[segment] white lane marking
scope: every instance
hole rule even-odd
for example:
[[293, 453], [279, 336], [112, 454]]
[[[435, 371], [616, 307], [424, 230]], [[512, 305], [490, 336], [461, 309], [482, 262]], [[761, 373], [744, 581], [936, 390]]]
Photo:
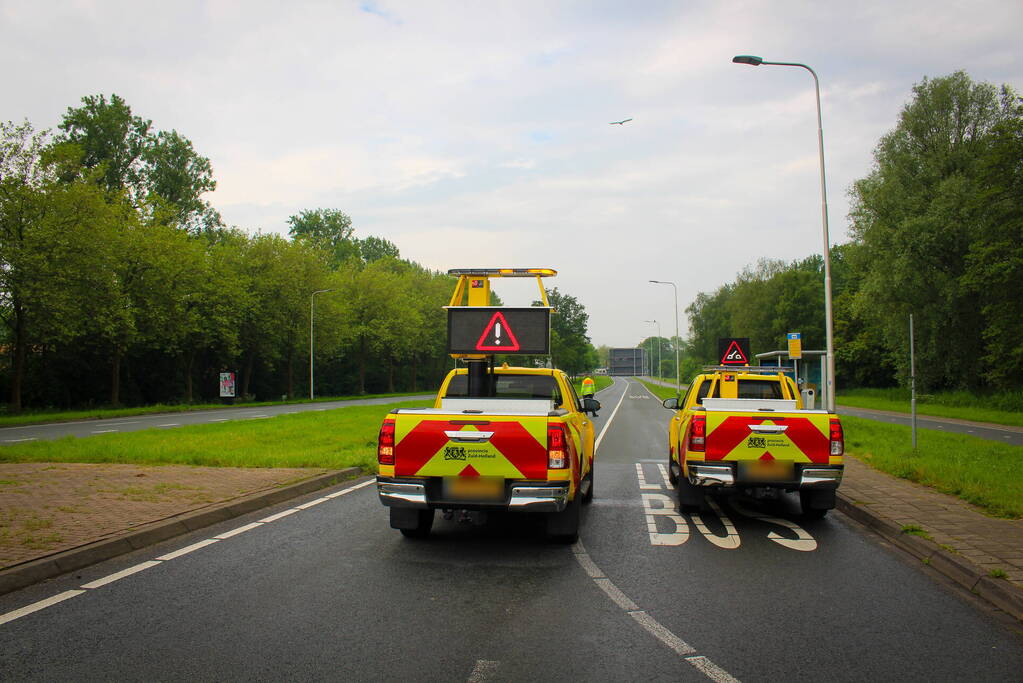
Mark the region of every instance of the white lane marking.
[[252, 523], [236, 528], [213, 537], [218, 540], [223, 540], [259, 527], [263, 525], [263, 522], [252, 522]]
[[225, 422], [231, 420], [228, 418], [218, 418], [216, 419], [211, 419], [207, 421], [217, 423], [221, 422]]
[[259, 520], [257, 521], [264, 523], [272, 522], [300, 511], [296, 508], [292, 508], [281, 512]]
[[721, 520], [725, 528], [725, 537], [718, 536], [711, 532], [702, 519], [703, 512], [691, 516], [693, 523], [704, 537], [713, 544], [724, 549], [737, 549], [741, 543], [740, 537], [730, 519], [724, 513], [713, 498], [707, 497], [707, 502]]
[[663, 483], [665, 488], [671, 488], [671, 486], [668, 472], [667, 467], [664, 463], [658, 463], [658, 470], [662, 478]]
[[[609, 417], [597, 438], [594, 447], [594, 453], [596, 453], [599, 446], [611, 423], [623, 402], [628, 389], [627, 385], [626, 388], [623, 392], [621, 398]], [[626, 379], [626, 383], [628, 386], [628, 382]]]
[[712, 662], [709, 658], [702, 656], [693, 656], [684, 658], [696, 668], [712, 680], [718, 683], [739, 683], [738, 679], [734, 678], [723, 669]]
[[[4, 614], [0, 614], [0, 625], [51, 606], [86, 592], [90, 589], [95, 589], [162, 563], [185, 555], [223, 540], [250, 530], [264, 524], [298, 512], [300, 508], [293, 508], [252, 523], [222, 533], [215, 537], [198, 542], [159, 557], [154, 560], [144, 562], [121, 571], [83, 585], [81, 589], [66, 591], [54, 596]], [[374, 478], [360, 484], [348, 488], [313, 502], [323, 502], [330, 498], [339, 496], [375, 483]], [[312, 507], [307, 504], [303, 507]]]
[[794, 532], [798, 538], [794, 539], [787, 538], [772, 530], [768, 535], [769, 539], [784, 547], [799, 551], [808, 552], [816, 550], [818, 546], [817, 542], [810, 534], [797, 524], [788, 520], [767, 515], [749, 509], [734, 499], [730, 501], [732, 508], [744, 516], [781, 526]]
[[112, 429], [107, 429], [105, 430], [94, 430], [90, 433], [94, 434], [98, 434], [109, 433], [117, 432], [120, 430]]
[[[647, 529], [651, 545], [660, 546], [678, 546], [684, 544], [689, 538], [689, 526], [687, 521], [674, 510], [674, 502], [669, 496], [659, 493], [646, 493], [641, 494], [646, 515]], [[656, 515], [670, 519], [674, 526], [674, 531], [665, 533], [659, 532], [657, 528]]]
[[248, 420], [249, 419], [264, 419], [272, 417], [268, 415], [252, 415], [254, 416], [249, 416]]
[[620, 607], [624, 610], [629, 611], [636, 611], [640, 608], [627, 596], [609, 579], [605, 577], [593, 579], [596, 584]]
[[163, 561], [171, 560], [184, 555], [195, 551], [207, 546], [218, 542], [217, 538], [210, 538], [185, 547], [157, 558], [155, 559]]
[[116, 426], [133, 424], [137, 424], [141, 421], [119, 421], [117, 422], [104, 422], [102, 426]]
[[650, 484], [646, 482], [641, 463], [635, 463], [636, 472], [640, 487], [641, 490], [659, 490], [662, 488], [660, 484]]
[[334, 498], [345, 495], [349, 493], [367, 486], [372, 485], [376, 483], [375, 479], [371, 479], [355, 486], [353, 486], [333, 493], [326, 496], [328, 498]]
[[611, 599], [648, 632], [709, 678], [720, 683], [738, 683], [740, 682], [705, 656], [696, 654], [696, 649], [680, 638], [646, 612], [639, 609], [637, 605], [608, 579], [588, 554], [581, 540], [572, 545], [573, 556], [594, 581]]
[[81, 588], [88, 589], [95, 589], [152, 567], [161, 564], [161, 561], [154, 560], [141, 563], [107, 576], [82, 585]]
[[641, 626], [674, 651], [681, 656], [690, 655], [696, 652], [695, 648], [679, 638], [648, 614], [642, 611], [636, 611], [629, 613]]
[[54, 605], [68, 599], [82, 594], [88, 591], [83, 590], [69, 590], [59, 594], [7, 613], [0, 616], [0, 625], [4, 624], [19, 618]]
[[165, 424], [161, 424], [157, 426], [159, 427], [173, 427], [180, 426], [180, 424], [178, 423], [169, 423]]
[[321, 498], [310, 501], [301, 505], [296, 506], [296, 510], [304, 510], [320, 504], [329, 501], [330, 499], [326, 497], [321, 497]]
[[21, 442], [32, 441], [36, 440], [36, 437], [27, 437], [29, 438], [13, 439], [9, 439], [5, 440], [5, 443], [14, 443]]
[[481, 659], [476, 661], [475, 665], [468, 679], [468, 683], [481, 683], [490, 679], [496, 672], [499, 665], [499, 661], [493, 660], [483, 660]]

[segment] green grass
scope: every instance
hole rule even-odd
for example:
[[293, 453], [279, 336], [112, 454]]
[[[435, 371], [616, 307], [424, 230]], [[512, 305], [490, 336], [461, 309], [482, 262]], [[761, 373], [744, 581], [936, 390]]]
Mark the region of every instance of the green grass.
[[639, 380], [656, 396], [660, 399], [663, 400], [667, 398], [672, 398], [677, 396], [677, 391], [673, 388], [667, 387], [644, 380]]
[[911, 428], [847, 416], [842, 418], [847, 453], [886, 473], [923, 484], [973, 503], [992, 516], [1016, 519], [1023, 517], [1023, 453], [1019, 447], [969, 436], [929, 430], [918, 430], [918, 451], [911, 449]]
[[42, 441], [14, 444], [0, 449], [0, 462], [53, 462], [114, 463], [160, 465], [167, 464], [234, 467], [340, 468], [355, 466], [374, 472], [376, 467], [376, 441], [383, 417], [394, 407], [428, 407], [433, 401], [414, 401], [374, 406], [356, 406], [325, 411], [299, 413], [263, 420], [239, 421], [180, 427], [169, 430], [153, 429], [135, 432], [97, 435], [84, 438], [67, 437], [54, 441]]
[[[1023, 426], [1023, 393], [1013, 392], [981, 396], [962, 391], [917, 395], [917, 414], [922, 415], [944, 417], [1015, 426]], [[837, 405], [862, 408], [910, 413], [910, 392], [905, 389], [856, 389], [839, 392], [836, 398]]]
[[[277, 401], [193, 404], [158, 404], [146, 406], [115, 408], [101, 408], [73, 411], [37, 411], [25, 412], [16, 415], [0, 414], [0, 427], [90, 419], [105, 419], [147, 414], [184, 412], [200, 410], [221, 409], [227, 407], [254, 407], [310, 403], [307, 398], [296, 398], [291, 400]], [[409, 395], [410, 391], [390, 394], [369, 394], [354, 396], [332, 397], [318, 397], [313, 402], [324, 402], [343, 401]], [[416, 393], [432, 393], [437, 394], [435, 390]]]
[[930, 534], [924, 529], [918, 525], [912, 524], [902, 525], [901, 532], [905, 534], [914, 535], [929, 540], [933, 540]]

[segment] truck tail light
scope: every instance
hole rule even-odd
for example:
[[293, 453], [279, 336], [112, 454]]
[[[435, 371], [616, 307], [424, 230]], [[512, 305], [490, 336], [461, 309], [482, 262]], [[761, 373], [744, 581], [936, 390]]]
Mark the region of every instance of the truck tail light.
[[395, 424], [393, 420], [385, 420], [382, 425], [379, 433], [378, 442], [378, 463], [382, 465], [395, 465], [394, 447], [395, 433]]
[[704, 452], [706, 445], [706, 416], [702, 415], [697, 415], [693, 417], [690, 426], [690, 431], [687, 449], [691, 451]]
[[547, 435], [548, 469], [565, 469], [569, 464], [567, 436], [564, 426], [560, 425], [549, 425]]
[[844, 453], [844, 434], [839, 418], [830, 418], [830, 456], [842, 456]]

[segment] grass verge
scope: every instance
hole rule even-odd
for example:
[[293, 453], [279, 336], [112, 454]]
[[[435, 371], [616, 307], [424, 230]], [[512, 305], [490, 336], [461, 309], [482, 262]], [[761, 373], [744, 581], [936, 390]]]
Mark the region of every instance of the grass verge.
[[[944, 417], [1015, 426], [1023, 426], [1023, 412], [1008, 409], [1017, 405], [1014, 395], [1010, 394], [987, 397], [972, 395], [965, 392], [948, 392], [939, 394], [922, 396], [918, 395], [917, 414], [935, 417]], [[836, 398], [837, 405], [898, 412], [909, 414], [911, 410], [909, 391], [900, 389], [857, 389], [840, 392]]]
[[666, 387], [662, 385], [655, 384], [641, 379], [640, 382], [656, 396], [663, 401], [664, 399], [676, 397], [677, 393], [675, 389], [670, 387]]
[[1023, 518], [1023, 458], [1018, 447], [964, 435], [928, 430], [918, 430], [918, 450], [913, 452], [910, 427], [846, 416], [842, 418], [847, 454], [854, 456], [883, 472], [928, 486], [975, 504], [992, 516], [1014, 519]]
[[353, 407], [280, 416], [273, 419], [229, 422], [181, 427], [170, 430], [153, 429], [135, 432], [97, 435], [84, 438], [68, 437], [55, 441], [14, 444], [0, 449], [0, 462], [64, 462], [160, 465], [167, 464], [234, 467], [341, 468], [355, 466], [375, 472], [377, 435], [384, 415], [394, 407], [428, 407], [433, 401], [413, 401], [382, 405]]
[[[115, 408], [102, 408], [74, 411], [46, 411], [28, 412], [16, 415], [0, 414], [0, 427], [90, 419], [105, 419], [137, 415], [161, 413], [170, 413], [219, 409], [235, 407], [254, 407], [310, 403], [308, 399], [297, 399], [278, 401], [194, 404], [158, 404], [146, 406]], [[389, 394], [370, 394], [351, 396], [315, 398], [315, 403], [407, 396], [409, 392]], [[432, 393], [424, 390], [423, 394]]]

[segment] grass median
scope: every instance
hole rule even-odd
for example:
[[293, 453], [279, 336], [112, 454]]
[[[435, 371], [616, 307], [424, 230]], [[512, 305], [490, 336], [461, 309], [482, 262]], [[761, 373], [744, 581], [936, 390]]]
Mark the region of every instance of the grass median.
[[367, 471], [376, 471], [375, 451], [379, 429], [384, 416], [394, 407], [428, 407], [433, 401], [410, 401], [384, 405], [362, 406], [299, 413], [266, 419], [240, 420], [220, 423], [99, 435], [84, 438], [68, 437], [58, 440], [21, 443], [0, 447], [0, 462], [63, 462], [162, 465], [167, 464], [232, 467], [291, 468], [302, 467], [335, 469], [357, 466]]
[[[986, 397], [960, 391], [931, 394], [917, 394], [917, 414], [923, 416], [942, 417], [1023, 427], [1023, 398], [1018, 392], [998, 394]], [[903, 389], [854, 389], [840, 392], [836, 398], [836, 403], [841, 406], [899, 412], [909, 414], [911, 410], [909, 390]]]

